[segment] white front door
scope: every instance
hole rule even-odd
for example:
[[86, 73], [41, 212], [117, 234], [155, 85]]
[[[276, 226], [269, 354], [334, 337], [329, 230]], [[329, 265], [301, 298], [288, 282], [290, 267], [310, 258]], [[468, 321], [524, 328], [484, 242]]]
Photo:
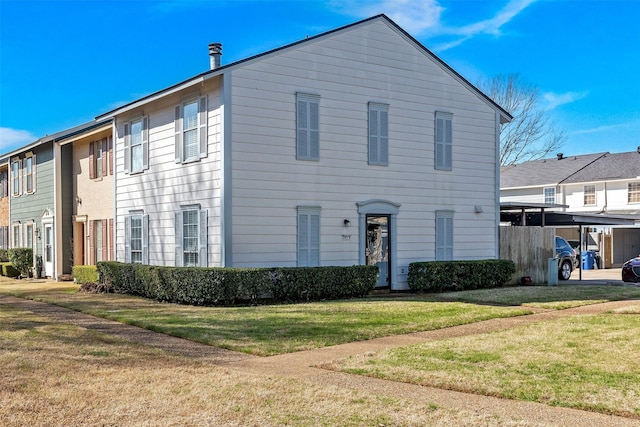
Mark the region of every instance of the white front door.
[[45, 276], [49, 277], [53, 277], [54, 273], [54, 267], [53, 244], [53, 228], [52, 224], [44, 224], [44, 245], [43, 249], [44, 253], [43, 259], [44, 263]]

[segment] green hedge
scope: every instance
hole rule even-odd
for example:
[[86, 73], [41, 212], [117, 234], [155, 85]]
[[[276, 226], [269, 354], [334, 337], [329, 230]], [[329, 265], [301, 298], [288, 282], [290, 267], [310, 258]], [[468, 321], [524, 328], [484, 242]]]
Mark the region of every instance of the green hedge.
[[9, 262], [8, 251], [7, 249], [0, 249], [0, 263]]
[[81, 284], [98, 282], [99, 277], [96, 265], [78, 265], [72, 267], [72, 275], [76, 283]]
[[130, 294], [167, 302], [195, 305], [231, 305], [239, 301], [255, 303], [264, 299], [269, 299], [275, 302], [291, 302], [349, 298], [366, 296], [376, 286], [377, 268], [373, 266], [294, 268], [209, 268], [187, 267], [165, 267], [113, 262], [100, 262], [97, 266], [100, 282], [109, 285], [113, 292]]
[[0, 265], [2, 277], [3, 276], [14, 278], [18, 277], [21, 273], [15, 268], [11, 262], [3, 262]]
[[9, 259], [13, 266], [18, 270], [20, 275], [24, 278], [30, 277], [30, 271], [33, 266], [33, 250], [30, 248], [12, 248], [7, 251]]
[[509, 260], [479, 260], [475, 261], [439, 261], [410, 263], [408, 273], [408, 285], [411, 290], [417, 292], [439, 292], [446, 291], [501, 287], [507, 283], [515, 272], [515, 264]]

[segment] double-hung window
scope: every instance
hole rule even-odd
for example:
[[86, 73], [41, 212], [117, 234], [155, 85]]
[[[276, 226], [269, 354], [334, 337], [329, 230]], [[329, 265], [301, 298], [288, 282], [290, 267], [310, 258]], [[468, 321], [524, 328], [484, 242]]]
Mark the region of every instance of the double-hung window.
[[444, 112], [435, 112], [435, 119], [435, 169], [440, 170], [452, 170], [452, 126], [453, 114]]
[[[104, 138], [99, 141], [91, 142], [89, 148], [89, 159], [90, 163], [89, 168], [90, 179], [102, 178], [108, 174], [109, 153], [108, 138]], [[139, 133], [137, 133], [135, 138], [136, 140], [136, 149], [138, 152], [139, 143]], [[136, 120], [136, 131], [138, 131], [138, 125]], [[136, 163], [139, 163], [139, 159], [136, 158]], [[136, 155], [140, 154], [136, 151]]]
[[16, 196], [20, 195], [20, 169], [21, 163], [20, 159], [13, 159], [11, 165], [11, 174], [12, 196]]
[[125, 173], [137, 173], [142, 171], [148, 169], [148, 155], [149, 145], [148, 116], [143, 116], [124, 124], [125, 148]]
[[207, 103], [207, 97], [203, 96], [195, 99], [190, 100], [179, 105], [175, 106], [175, 163], [185, 163], [195, 161], [207, 157], [208, 149], [208, 131], [207, 122], [208, 118]]
[[628, 184], [628, 203], [639, 203], [640, 201], [640, 182], [634, 182]]
[[125, 217], [125, 262], [131, 263], [149, 264], [148, 244], [149, 224], [149, 216], [135, 210]]
[[176, 266], [197, 266], [204, 267], [208, 266], [208, 243], [207, 210], [201, 210], [199, 205], [190, 205], [188, 206], [183, 206], [181, 210], [175, 214], [175, 230], [176, 248], [175, 252], [176, 260]]
[[25, 247], [34, 249], [33, 248], [33, 232], [34, 228], [33, 223], [27, 223], [25, 227]]
[[320, 265], [320, 207], [298, 207], [297, 212], [297, 266], [302, 267], [312, 267]]
[[388, 114], [389, 106], [385, 104], [369, 103], [368, 110], [368, 163], [371, 165], [388, 165], [389, 159], [389, 139]]
[[12, 247], [15, 248], [20, 248], [21, 246], [21, 224], [19, 223], [14, 223], [13, 226], [13, 236]]
[[297, 93], [296, 98], [296, 158], [299, 160], [308, 160], [319, 161], [319, 107], [320, 97], [316, 95]]
[[592, 206], [596, 205], [596, 189], [595, 185], [585, 185], [584, 188], [584, 205], [587, 206]]
[[547, 204], [555, 204], [556, 200], [555, 188], [551, 187], [549, 188], [544, 188], [544, 203]]
[[36, 167], [35, 160], [35, 155], [28, 155], [23, 161], [24, 174], [25, 186], [25, 191], [27, 194], [34, 193], [36, 189], [35, 172]]
[[436, 261], [444, 261], [453, 260], [453, 211], [436, 211], [436, 220], [435, 229], [436, 233], [435, 258]]

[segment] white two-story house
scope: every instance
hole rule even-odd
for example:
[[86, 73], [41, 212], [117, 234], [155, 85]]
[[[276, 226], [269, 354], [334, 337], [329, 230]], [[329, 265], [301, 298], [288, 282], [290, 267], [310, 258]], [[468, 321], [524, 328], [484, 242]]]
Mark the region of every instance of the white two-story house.
[[98, 119], [112, 118], [115, 150], [115, 234], [117, 260], [157, 265], [258, 267], [372, 264], [380, 267], [378, 286], [399, 290], [407, 288], [406, 275], [410, 261], [498, 258], [499, 188], [499, 129], [511, 116], [387, 17], [380, 15], [227, 65], [220, 65], [221, 45], [210, 44], [212, 69], [102, 115]]
[[[636, 151], [619, 153], [601, 153], [577, 156], [563, 156], [559, 154], [557, 158], [525, 162], [521, 164], [503, 167], [501, 173], [501, 202], [560, 204], [568, 207], [554, 210], [570, 213], [582, 213], [636, 220], [637, 226], [591, 226], [587, 243], [590, 249], [604, 250], [607, 241], [606, 256], [608, 264], [617, 266], [640, 253], [640, 146]], [[558, 234], [573, 240], [578, 239], [577, 228], [559, 229]]]

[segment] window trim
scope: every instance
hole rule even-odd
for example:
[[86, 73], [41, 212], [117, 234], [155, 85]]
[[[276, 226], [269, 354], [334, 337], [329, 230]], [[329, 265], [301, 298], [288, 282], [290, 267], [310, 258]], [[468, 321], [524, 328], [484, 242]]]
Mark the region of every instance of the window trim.
[[[434, 259], [437, 261], [450, 261], [454, 259], [454, 211], [446, 210], [435, 211], [435, 255]], [[440, 229], [445, 234], [439, 237]], [[442, 239], [442, 243], [438, 241]]]
[[180, 206], [180, 210], [175, 213], [175, 265], [180, 267], [184, 266], [184, 238], [183, 234], [184, 228], [184, 212], [197, 212], [198, 224], [197, 237], [198, 235], [198, 241], [197, 245], [198, 249], [197, 254], [198, 258], [197, 263], [197, 267], [208, 267], [208, 210], [202, 209], [200, 204], [193, 204], [191, 205], [184, 205]]
[[[584, 185], [583, 188], [583, 202], [584, 206], [596, 206], [597, 204], [597, 198], [596, 185], [592, 184], [593, 185]], [[588, 197], [590, 200], [591, 196], [593, 199], [593, 203], [588, 203]], [[589, 187], [589, 193], [586, 192]]]
[[[11, 247], [14, 248], [20, 248], [21, 246], [22, 231], [20, 222], [16, 222], [12, 224], [12, 236]], [[17, 236], [18, 240], [16, 243], [16, 237]]]
[[12, 196], [16, 197], [21, 195], [21, 163], [22, 165], [21, 159], [16, 157], [11, 160], [11, 187], [12, 185], [11, 194]]
[[[208, 156], [208, 97], [206, 96], [193, 96], [186, 98], [178, 105], [174, 106], [174, 140], [175, 164], [186, 164], [196, 162]], [[196, 144], [198, 153], [196, 156], [185, 158], [184, 135], [184, 107], [195, 102], [197, 106], [197, 123], [196, 128], [191, 130], [196, 130], [197, 140]]]
[[[143, 172], [149, 168], [148, 155], [149, 157], [149, 118], [145, 115], [132, 118], [123, 125], [124, 141], [124, 170], [125, 174], [135, 174]], [[136, 123], [141, 121], [141, 135], [140, 139], [141, 151], [141, 165], [140, 169], [133, 169], [133, 154], [132, 135], [131, 131], [134, 123]]]
[[[29, 222], [25, 224], [24, 231], [24, 239], [25, 237], [24, 243], [25, 247], [30, 248], [35, 251], [34, 242], [35, 242], [34, 237], [35, 223], [33, 222]], [[29, 246], [29, 241], [30, 239], [31, 246]]]
[[389, 166], [389, 104], [369, 102], [368, 107], [368, 165]]
[[[295, 119], [296, 137], [296, 160], [316, 161], [320, 161], [320, 96], [312, 94], [298, 92], [296, 95]], [[315, 111], [312, 109], [315, 104]], [[304, 108], [304, 117], [302, 114]], [[315, 126], [312, 125], [315, 120]]]
[[[315, 267], [321, 265], [321, 207], [317, 206], [298, 206], [296, 217], [296, 265], [299, 267]], [[301, 234], [302, 231], [307, 234]]]
[[[27, 153], [24, 158], [22, 163], [24, 178], [24, 194], [32, 194], [36, 192], [36, 155], [31, 153]], [[29, 178], [31, 178], [31, 188], [29, 188]], [[30, 163], [31, 173], [28, 172], [29, 165]]]
[[[640, 203], [640, 182], [631, 182], [629, 183], [628, 184], [628, 194], [627, 203], [630, 204]], [[631, 188], [634, 187], [633, 189]]]
[[[438, 111], [436, 111], [434, 121], [434, 169], [438, 170], [449, 171], [453, 170], [453, 113]], [[439, 127], [439, 121], [442, 127], [440, 132], [438, 131]]]
[[141, 221], [141, 244], [142, 248], [141, 252], [141, 264], [149, 265], [149, 259], [148, 243], [149, 237], [149, 215], [142, 212], [144, 211], [131, 211], [125, 217], [125, 263], [132, 263], [131, 227], [133, 217], [140, 217]]
[[[543, 193], [544, 203], [547, 204], [555, 204], [556, 202], [556, 188], [554, 187], [547, 187], [543, 189]], [[547, 195], [547, 191], [552, 191], [553, 195], [551, 196]], [[552, 202], [548, 201], [552, 196], [553, 200]]]

